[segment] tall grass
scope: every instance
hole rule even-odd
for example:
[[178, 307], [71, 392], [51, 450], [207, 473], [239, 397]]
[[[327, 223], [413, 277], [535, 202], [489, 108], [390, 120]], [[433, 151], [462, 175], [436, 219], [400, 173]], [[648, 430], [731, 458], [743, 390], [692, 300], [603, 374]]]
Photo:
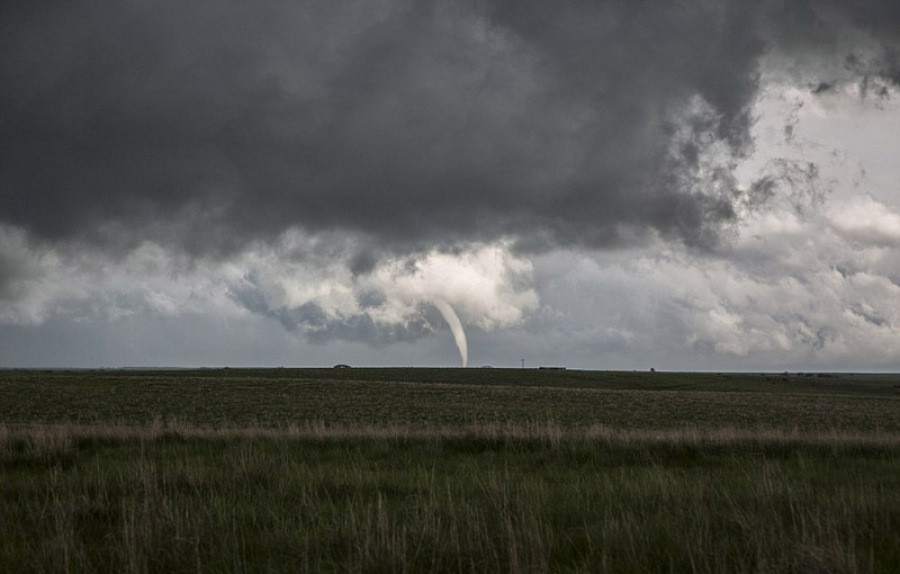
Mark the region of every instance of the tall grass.
[[345, 571], [420, 572], [498, 571], [891, 572], [900, 561], [900, 433], [881, 432], [721, 429], [621, 430], [600, 426], [569, 430], [551, 422], [432, 427], [300, 424], [281, 427], [198, 426], [183, 422], [158, 420], [146, 425], [0, 424], [0, 570], [7, 572], [174, 572]]

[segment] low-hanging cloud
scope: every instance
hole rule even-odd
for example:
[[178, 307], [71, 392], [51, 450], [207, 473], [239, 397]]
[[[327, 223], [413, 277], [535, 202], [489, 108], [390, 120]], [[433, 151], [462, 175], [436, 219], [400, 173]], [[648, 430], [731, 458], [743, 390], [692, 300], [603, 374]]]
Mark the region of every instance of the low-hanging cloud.
[[456, 252], [431, 251], [415, 255], [382, 259], [376, 268], [365, 274], [354, 276], [347, 261], [338, 256], [325, 261], [303, 259], [291, 264], [285, 253], [298, 249], [298, 243], [314, 250], [318, 239], [302, 235], [290, 235], [283, 238], [275, 249], [267, 248], [247, 254], [243, 261], [246, 270], [241, 281], [233, 286], [234, 299], [247, 309], [277, 319], [288, 329], [302, 332], [314, 340], [327, 340], [331, 338], [360, 339], [376, 344], [414, 339], [439, 327], [440, 317], [433, 316], [435, 300], [450, 304], [465, 324], [487, 332], [521, 323], [527, 313], [536, 308], [538, 299], [532, 284], [532, 265], [528, 260], [513, 256], [505, 245], [474, 245]]
[[414, 340], [444, 327], [434, 305], [438, 301], [451, 306], [466, 325], [488, 332], [521, 324], [527, 314], [537, 307], [538, 297], [533, 287], [531, 262], [511, 254], [508, 246], [484, 244], [453, 252], [431, 251], [411, 256], [383, 259], [372, 272], [356, 276], [350, 269], [354, 251], [334, 250], [333, 242], [299, 233], [286, 234], [273, 244], [256, 244], [226, 260], [177, 257], [156, 244], [146, 243], [119, 260], [100, 253], [61, 253], [30, 244], [21, 231], [0, 226], [0, 261], [6, 266], [18, 266], [16, 280], [5, 285], [0, 295], [0, 323], [37, 326], [56, 314], [93, 321], [114, 319], [129, 315], [185, 317], [205, 315], [239, 319], [251, 314], [266, 317], [316, 343], [342, 339], [377, 345]]

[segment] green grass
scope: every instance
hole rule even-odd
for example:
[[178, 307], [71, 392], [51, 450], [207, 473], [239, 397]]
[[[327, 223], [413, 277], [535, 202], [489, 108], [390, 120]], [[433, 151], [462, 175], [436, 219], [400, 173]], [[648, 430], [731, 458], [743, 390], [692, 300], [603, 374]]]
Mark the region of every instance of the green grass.
[[338, 572], [580, 571], [591, 572], [893, 572], [900, 563], [900, 378], [887, 376], [795, 377], [748, 375], [552, 372], [501, 370], [352, 369], [346, 370], [228, 370], [212, 371], [0, 372], [0, 571], [7, 572]]

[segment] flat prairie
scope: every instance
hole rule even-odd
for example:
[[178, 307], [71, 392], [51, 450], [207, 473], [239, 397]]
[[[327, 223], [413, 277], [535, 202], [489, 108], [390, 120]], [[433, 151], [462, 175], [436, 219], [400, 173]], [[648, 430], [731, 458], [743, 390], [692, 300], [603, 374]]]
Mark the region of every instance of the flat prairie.
[[0, 572], [306, 571], [865, 572], [893, 572], [900, 559], [900, 375], [787, 373], [764, 374], [565, 371], [526, 369], [279, 369], [0, 371]]

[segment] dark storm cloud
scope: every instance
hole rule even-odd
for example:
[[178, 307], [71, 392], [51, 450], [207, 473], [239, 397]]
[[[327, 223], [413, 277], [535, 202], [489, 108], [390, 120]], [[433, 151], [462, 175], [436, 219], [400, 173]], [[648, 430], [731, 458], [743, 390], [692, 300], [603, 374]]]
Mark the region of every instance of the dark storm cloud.
[[750, 107], [756, 95], [759, 58], [772, 46], [809, 51], [832, 49], [835, 31], [852, 25], [875, 38], [883, 49], [875, 60], [856, 60], [859, 72], [897, 80], [898, 12], [895, 2], [641, 2], [618, 0], [587, 2], [328, 2], [102, 2], [3, 3], [0, 22], [0, 221], [20, 226], [39, 239], [80, 241], [125, 248], [147, 238], [198, 253], [229, 251], [255, 239], [268, 239], [295, 225], [310, 231], [349, 231], [372, 239], [354, 260], [355, 272], [372, 268], [380, 248], [409, 248], [510, 235], [526, 247], [615, 244], [652, 231], [695, 245], [715, 242], [720, 226], [735, 217], [728, 170], [701, 179], [701, 158], [718, 141], [735, 157], [749, 150]]

